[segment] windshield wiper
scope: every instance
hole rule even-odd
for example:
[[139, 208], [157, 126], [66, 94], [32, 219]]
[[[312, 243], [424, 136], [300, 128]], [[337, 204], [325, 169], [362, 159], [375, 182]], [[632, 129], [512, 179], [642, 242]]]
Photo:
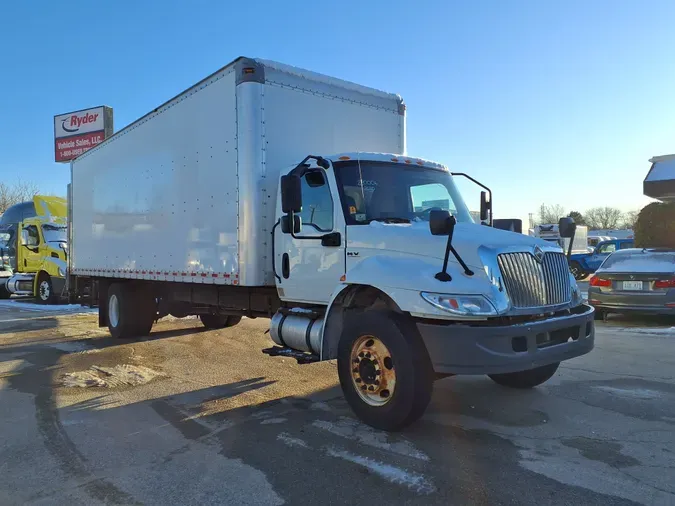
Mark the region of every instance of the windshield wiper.
[[380, 217], [378, 218], [372, 218], [368, 220], [367, 219], [367, 223], [371, 223], [372, 221], [376, 221], [386, 223], [411, 223], [411, 220], [407, 218], [395, 217]]

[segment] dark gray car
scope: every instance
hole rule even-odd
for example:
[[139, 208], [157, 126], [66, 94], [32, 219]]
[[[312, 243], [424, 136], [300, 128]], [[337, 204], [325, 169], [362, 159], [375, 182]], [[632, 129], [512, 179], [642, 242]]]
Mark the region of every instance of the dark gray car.
[[606, 259], [590, 280], [588, 292], [588, 302], [596, 308], [596, 319], [603, 317], [606, 312], [637, 312], [651, 314], [675, 315], [675, 250], [665, 249], [626, 249], [617, 251]]

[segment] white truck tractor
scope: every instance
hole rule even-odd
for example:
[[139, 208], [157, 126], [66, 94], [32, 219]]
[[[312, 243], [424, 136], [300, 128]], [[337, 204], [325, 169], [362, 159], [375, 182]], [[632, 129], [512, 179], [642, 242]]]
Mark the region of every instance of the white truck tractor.
[[[272, 346], [264, 350], [268, 355], [294, 357], [300, 364], [337, 359], [340, 384], [353, 411], [368, 425], [396, 431], [419, 418], [429, 402], [435, 378], [457, 374], [486, 374], [501, 385], [523, 389], [541, 384], [554, 374], [560, 362], [589, 352], [594, 344], [593, 308], [585, 305], [559, 245], [489, 226], [492, 200], [482, 193], [480, 225], [474, 222], [449, 170], [444, 165], [406, 154], [405, 109], [401, 97], [266, 60], [239, 58], [71, 162], [70, 297], [99, 308], [99, 323], [120, 339], [146, 335], [158, 317], [198, 315], [207, 328], [232, 327], [243, 318], [269, 317]], [[448, 202], [449, 212], [428, 205], [435, 201]]]

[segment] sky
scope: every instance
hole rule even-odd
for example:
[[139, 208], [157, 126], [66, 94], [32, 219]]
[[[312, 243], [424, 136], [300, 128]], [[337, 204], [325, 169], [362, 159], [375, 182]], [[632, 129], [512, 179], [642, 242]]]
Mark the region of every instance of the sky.
[[[675, 1], [583, 0], [370, 1], [308, 2], [291, 0], [262, 2], [119, 0], [113, 2], [29, 0], [4, 4], [0, 17], [0, 173], [3, 182], [34, 181], [44, 193], [64, 194], [69, 178], [69, 165], [54, 163], [53, 115], [104, 104], [113, 107], [116, 131], [239, 56], [259, 57], [278, 61], [402, 95], [407, 105], [407, 154], [442, 162], [455, 171], [469, 173], [493, 189], [495, 216], [525, 218], [542, 204], [561, 204], [567, 211], [607, 205], [634, 211], [650, 201], [641, 192], [651, 156], [675, 152], [675, 74], [673, 26]], [[478, 209], [477, 193], [468, 192], [469, 208]]]

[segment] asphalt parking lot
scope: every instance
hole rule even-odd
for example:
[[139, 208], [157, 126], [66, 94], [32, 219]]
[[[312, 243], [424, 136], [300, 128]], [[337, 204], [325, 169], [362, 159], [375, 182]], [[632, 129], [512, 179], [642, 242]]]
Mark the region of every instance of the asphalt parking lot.
[[0, 307], [0, 504], [342, 504], [346, 503], [391, 504], [675, 504], [675, 332], [674, 323], [613, 318], [597, 327], [596, 348], [591, 354], [564, 363], [551, 381], [531, 391], [514, 391], [496, 385], [486, 377], [453, 377], [437, 382], [432, 402], [423, 420], [403, 432], [392, 434], [375, 431], [355, 420], [339, 392], [334, 362], [299, 366], [291, 359], [266, 357], [259, 350], [269, 345], [266, 320], [245, 320], [232, 330], [204, 331], [196, 319], [161, 321], [143, 342], [113, 341], [105, 329], [98, 329], [94, 314], [71, 314], [74, 310], [45, 311], [5, 305]]

